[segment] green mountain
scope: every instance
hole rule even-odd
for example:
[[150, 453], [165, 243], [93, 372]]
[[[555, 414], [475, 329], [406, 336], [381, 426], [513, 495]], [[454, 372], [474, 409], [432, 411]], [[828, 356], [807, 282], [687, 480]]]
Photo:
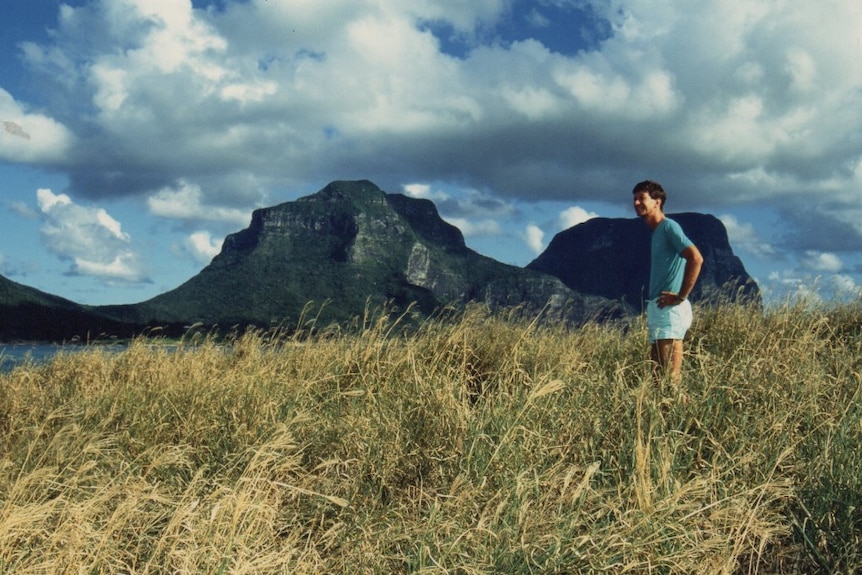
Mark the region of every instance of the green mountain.
[[[555, 276], [575, 291], [626, 303], [635, 314], [644, 309], [649, 279], [650, 255], [650, 230], [639, 218], [594, 218], [558, 233], [543, 252], [526, 268]], [[691, 297], [692, 301], [707, 302], [738, 301], [761, 302], [760, 290], [753, 278], [747, 273], [740, 259], [734, 254], [725, 228], [721, 221], [712, 215], [695, 213], [678, 213], [667, 216], [678, 222], [686, 234], [699, 249], [704, 257], [704, 263]]]
[[186, 325], [199, 322], [208, 325], [296, 325], [308, 303], [313, 302], [311, 313], [321, 322], [342, 322], [362, 315], [367, 306], [405, 310], [409, 305], [425, 316], [446, 305], [478, 301], [496, 310], [521, 305], [526, 313], [549, 313], [579, 322], [608, 302], [600, 298], [589, 298], [572, 291], [550, 275], [503, 264], [467, 248], [460, 230], [442, 220], [432, 202], [384, 192], [370, 181], [336, 181], [315, 194], [272, 207], [254, 211], [250, 227], [227, 237], [220, 254], [201, 272], [177, 288], [137, 305], [99, 307], [100, 312], [116, 319], [141, 325]]
[[[641, 221], [598, 218], [559, 233], [544, 253], [525, 268], [503, 264], [468, 248], [460, 231], [440, 218], [433, 202], [386, 193], [368, 181], [336, 181], [314, 194], [293, 201], [254, 211], [249, 227], [227, 237], [219, 254], [202, 271], [177, 288], [138, 304], [88, 307], [0, 278], [0, 340], [126, 337], [156, 326], [168, 334], [181, 335], [192, 323], [229, 329], [235, 326], [295, 327], [304, 319], [315, 318], [318, 327], [362, 317], [367, 310], [401, 312], [409, 308], [421, 318], [445, 307], [480, 301], [494, 311], [517, 307], [522, 313], [575, 323], [641, 312], [640, 300], [648, 267], [648, 232]], [[707, 259], [695, 295], [699, 298], [731, 285], [730, 297], [759, 297], [759, 291], [731, 250], [723, 225], [712, 216], [681, 214], [680, 221]]]
[[107, 317], [92, 308], [22, 285], [0, 276], [0, 341], [66, 341], [74, 339], [82, 341], [90, 341], [112, 336], [129, 336], [137, 331], [135, 327]]

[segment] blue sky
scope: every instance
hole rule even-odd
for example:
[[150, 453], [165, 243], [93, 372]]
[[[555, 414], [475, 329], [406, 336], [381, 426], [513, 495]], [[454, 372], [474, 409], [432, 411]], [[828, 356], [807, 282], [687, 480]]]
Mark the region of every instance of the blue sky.
[[818, 298], [859, 297], [862, 278], [862, 6], [855, 0], [792, 3], [769, 0], [704, 0], [696, 5], [668, 0], [414, 0], [39, 0], [4, 0], [0, 40], [0, 274], [20, 283], [86, 304], [136, 303], [175, 287], [200, 271], [217, 253], [225, 236], [247, 226], [252, 210], [310, 195], [336, 179], [370, 179], [387, 191], [433, 199], [444, 218], [458, 226], [473, 249], [507, 263], [526, 265], [562, 230], [592, 216], [633, 217], [630, 188], [641, 179], [657, 179], [669, 193], [667, 212], [696, 211], [715, 215], [725, 222], [735, 252], [772, 300], [796, 293]]

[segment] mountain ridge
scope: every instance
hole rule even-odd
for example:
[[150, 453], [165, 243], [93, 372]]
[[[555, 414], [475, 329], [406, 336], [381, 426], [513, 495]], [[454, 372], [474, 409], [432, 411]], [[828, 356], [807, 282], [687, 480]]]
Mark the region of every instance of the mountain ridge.
[[129, 337], [140, 331], [136, 326], [129, 326], [124, 322], [106, 317], [87, 306], [13, 281], [0, 275], [0, 341], [8, 342], [21, 341], [55, 341], [75, 339], [82, 341], [89, 341], [106, 337]]
[[[227, 328], [234, 326], [296, 326], [313, 303], [315, 320], [325, 323], [342, 322], [361, 316], [371, 306], [427, 316], [447, 306], [478, 302], [495, 311], [520, 307], [522, 313], [575, 323], [633, 312], [634, 307], [598, 293], [584, 293], [567, 285], [565, 270], [509, 266], [468, 248], [459, 229], [441, 219], [432, 201], [387, 193], [368, 180], [333, 181], [318, 192], [292, 201], [254, 210], [249, 227], [227, 236], [219, 253], [202, 270], [177, 287], [137, 304], [91, 306], [55, 301], [79, 314], [92, 314], [92, 322], [125, 333], [157, 326], [179, 334], [192, 323]], [[551, 244], [565, 247], [563, 231]], [[5, 326], [0, 323], [0, 338], [5, 337]], [[68, 326], [81, 330], [80, 320]], [[49, 308], [52, 300], [40, 300]]]
[[[525, 267], [553, 275], [575, 291], [621, 301], [637, 312], [644, 308], [644, 299], [649, 279], [650, 230], [639, 218], [594, 218], [556, 234], [545, 250]], [[732, 251], [725, 227], [718, 218], [708, 214], [685, 212], [667, 214], [668, 218], [675, 220], [704, 256], [704, 263], [691, 296], [692, 301], [719, 302], [723, 300], [743, 300], [760, 302], [759, 287], [746, 271], [741, 261]]]
[[319, 306], [314, 317], [325, 323], [346, 321], [361, 315], [368, 306], [404, 310], [411, 306], [424, 317], [443, 307], [477, 300], [494, 310], [521, 305], [525, 313], [543, 313], [569, 321], [583, 321], [588, 309], [612, 307], [613, 303], [572, 292], [555, 277], [498, 262], [467, 247], [460, 230], [441, 219], [433, 202], [384, 192], [368, 180], [332, 182], [317, 193], [271, 207], [254, 210], [249, 227], [226, 237], [221, 252], [198, 274], [176, 288], [139, 304], [100, 308], [111, 317], [141, 324], [291, 325], [297, 322], [310, 301]]

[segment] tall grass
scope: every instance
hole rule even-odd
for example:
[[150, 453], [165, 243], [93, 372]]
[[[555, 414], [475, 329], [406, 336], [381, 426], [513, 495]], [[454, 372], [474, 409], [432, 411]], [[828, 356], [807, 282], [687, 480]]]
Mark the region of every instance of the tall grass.
[[16, 369], [0, 380], [0, 572], [7, 573], [797, 573], [852, 573], [862, 568], [862, 305], [813, 308], [791, 305], [763, 313], [743, 305], [697, 310], [680, 387], [653, 382], [643, 323], [621, 327], [590, 325], [577, 330], [491, 316], [476, 307], [459, 316], [427, 320], [416, 329], [402, 331], [397, 320], [368, 315], [353, 329], [298, 333], [248, 332], [224, 341], [192, 333], [174, 350], [140, 339], [118, 354], [95, 347]]

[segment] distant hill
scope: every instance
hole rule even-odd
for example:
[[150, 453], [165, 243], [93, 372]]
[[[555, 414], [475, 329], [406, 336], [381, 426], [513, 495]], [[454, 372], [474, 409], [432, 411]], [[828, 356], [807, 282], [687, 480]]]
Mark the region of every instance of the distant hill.
[[[635, 312], [642, 310], [649, 279], [650, 245], [650, 230], [644, 222], [637, 218], [625, 219], [594, 218], [556, 234], [545, 251], [525, 267], [557, 277], [572, 289], [578, 292], [624, 302]], [[696, 213], [680, 213], [667, 215], [678, 223], [704, 256], [704, 264], [691, 298], [693, 302], [725, 298], [735, 301], [741, 299], [760, 301], [760, 292], [756, 283], [746, 271], [741, 261], [732, 251], [724, 225], [714, 216]]]
[[[164, 329], [162, 333], [181, 334], [192, 323], [229, 329], [235, 326], [295, 327], [307, 310], [319, 326], [361, 317], [368, 308], [400, 310], [413, 309], [421, 318], [445, 307], [480, 301], [494, 311], [516, 307], [529, 316], [539, 315], [576, 324], [640, 311], [640, 299], [648, 270], [648, 228], [639, 220], [597, 218], [557, 234], [545, 252], [525, 268], [503, 264], [467, 248], [461, 231], [441, 219], [432, 201], [385, 193], [370, 181], [336, 181], [314, 194], [272, 207], [255, 210], [249, 227], [227, 237], [219, 254], [202, 271], [178, 287], [142, 303], [106, 306], [85, 306], [0, 278], [0, 339], [50, 340], [133, 335], [153, 326]], [[758, 289], [731, 250], [722, 223], [711, 216], [682, 214], [674, 215], [707, 259], [693, 299], [718, 292], [730, 281], [732, 297], [759, 297]]]
[[0, 276], [0, 341], [10, 342], [19, 341], [61, 341], [78, 340], [85, 342], [112, 336], [128, 336], [138, 331], [138, 327], [108, 318], [89, 307], [22, 285]]
[[220, 252], [205, 269], [179, 287], [138, 305], [101, 307], [101, 311], [119, 320], [149, 324], [195, 323], [228, 325], [294, 325], [310, 300], [318, 305], [312, 312], [322, 322], [344, 321], [362, 315], [367, 305], [380, 306], [386, 303], [404, 311], [411, 303], [419, 313], [427, 315], [444, 306], [478, 300], [494, 310], [521, 305], [526, 313], [536, 314], [551, 304], [544, 313], [577, 322], [614, 304], [601, 298], [583, 296], [569, 289], [553, 276], [497, 262], [468, 248], [460, 231], [440, 218], [432, 201], [385, 193], [370, 181], [338, 181], [305, 198], [254, 211], [250, 227], [227, 237]]

